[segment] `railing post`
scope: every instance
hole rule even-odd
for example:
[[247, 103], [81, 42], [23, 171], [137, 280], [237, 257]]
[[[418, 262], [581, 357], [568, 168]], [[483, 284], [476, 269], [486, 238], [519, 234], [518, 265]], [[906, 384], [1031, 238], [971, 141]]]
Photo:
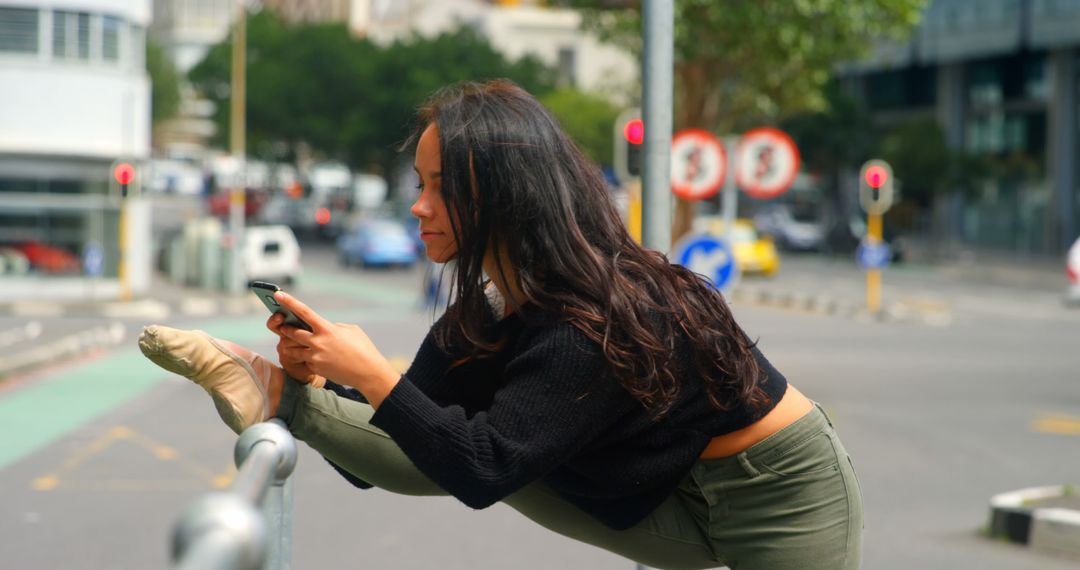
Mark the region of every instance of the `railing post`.
[[218, 570], [287, 570], [291, 567], [292, 493], [291, 474], [295, 467], [297, 456], [296, 443], [281, 420], [275, 418], [247, 428], [237, 441], [233, 452], [238, 473], [227, 491], [210, 493], [202, 497], [187, 509], [176, 525], [173, 536], [173, 558], [178, 569]]
[[287, 429], [283, 421], [276, 417], [268, 421], [254, 425], [243, 432], [238, 440], [234, 449], [234, 459], [238, 469], [245, 463], [254, 447], [261, 442], [268, 441], [274, 444], [280, 453], [280, 460], [276, 465], [272, 481], [266, 490], [266, 496], [261, 498], [262, 510], [270, 529], [266, 565], [266, 570], [289, 570], [291, 566], [292, 516], [292, 488], [291, 475], [295, 467], [297, 456], [296, 442]]

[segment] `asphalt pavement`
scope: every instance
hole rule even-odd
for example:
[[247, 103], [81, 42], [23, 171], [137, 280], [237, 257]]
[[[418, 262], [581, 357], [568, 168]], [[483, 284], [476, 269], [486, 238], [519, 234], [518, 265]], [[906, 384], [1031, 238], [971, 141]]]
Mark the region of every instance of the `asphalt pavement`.
[[[770, 358], [842, 423], [845, 444], [857, 459], [868, 511], [866, 568], [884, 569], [923, 568], [1052, 569], [1072, 567], [1069, 562], [985, 539], [974, 530], [985, 520], [992, 494], [1040, 485], [1075, 482], [1076, 456], [1070, 453], [1080, 422], [1075, 408], [1070, 347], [1080, 324], [1080, 311], [1063, 308], [1064, 274], [1055, 264], [902, 264], [885, 271], [882, 314], [870, 315], [865, 310], [865, 277], [848, 259], [787, 255], [777, 278], [744, 277], [729, 296], [740, 323], [766, 343]], [[209, 467], [209, 476], [225, 474], [231, 434], [221, 430], [200, 392], [175, 379], [149, 378], [139, 367], [147, 365], [132, 348], [139, 329], [150, 321], [202, 328], [265, 351], [270, 335], [254, 328], [266, 312], [252, 294], [234, 296], [157, 282], [152, 296], [127, 303], [8, 303], [0, 308], [0, 358], [43, 358], [0, 380], [0, 393], [39, 398], [39, 405], [9, 397], [8, 413], [50, 409], [46, 402], [81, 389], [85, 377], [108, 377], [117, 384], [158, 384], [137, 401], [33, 454], [5, 472], [7, 489], [31, 488], [13, 495], [6, 535], [14, 537], [10, 552], [25, 561], [67, 560], [13, 567], [70, 567], [73, 559], [99, 553], [102, 568], [153, 567], [172, 518], [205, 486], [206, 477], [155, 494], [132, 489], [177, 484], [166, 476], [178, 457]], [[329, 536], [341, 544], [364, 536], [363, 549], [375, 566], [404, 568], [513, 567], [525, 556], [534, 568], [629, 568], [633, 566], [599, 551], [576, 549], [532, 528], [508, 509], [465, 513], [451, 500], [415, 505], [390, 494], [315, 493], [339, 482], [328, 469], [315, 468], [297, 474], [306, 500], [297, 503], [297, 561], [304, 567], [337, 567], [347, 552], [323, 552]], [[337, 268], [331, 249], [305, 249], [307, 273], [295, 291], [329, 318], [362, 323], [396, 355], [406, 358], [427, 318], [409, 310], [420, 274], [347, 271]], [[79, 404], [54, 415], [69, 426], [92, 414], [95, 402], [114, 395], [110, 392], [78, 393]], [[87, 537], [68, 557], [38, 552], [48, 537]], [[147, 549], [119, 545], [123, 533], [84, 530], [120, 528], [137, 520]], [[449, 530], [466, 525], [484, 529], [476, 545]], [[111, 505], [121, 491], [135, 497], [143, 512]], [[65, 516], [73, 502], [90, 506], [91, 517]], [[420, 552], [410, 540], [421, 526], [431, 542]], [[489, 550], [505, 534], [506, 553]], [[100, 354], [80, 359], [76, 347]], [[378, 513], [356, 518], [332, 513]], [[177, 446], [176, 455], [158, 448], [167, 444]], [[308, 452], [304, 465], [320, 462]], [[66, 466], [87, 455], [77, 469]], [[354, 321], [349, 313], [369, 311]], [[95, 456], [85, 450], [106, 446]], [[53, 483], [57, 492], [40, 490]]]

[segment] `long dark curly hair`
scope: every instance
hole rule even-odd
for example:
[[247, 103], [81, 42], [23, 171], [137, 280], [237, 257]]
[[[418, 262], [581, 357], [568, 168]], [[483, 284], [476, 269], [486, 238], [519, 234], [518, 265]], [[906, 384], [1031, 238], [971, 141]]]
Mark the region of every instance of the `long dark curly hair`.
[[528, 299], [525, 307], [512, 306], [525, 318], [554, 320], [571, 324], [599, 345], [615, 379], [657, 417], [665, 415], [679, 395], [680, 380], [674, 339], [684, 334], [693, 364], [702, 377], [712, 405], [724, 410], [743, 405], [762, 406], [768, 398], [758, 385], [762, 372], [753, 354], [753, 344], [736, 323], [722, 295], [694, 273], [635, 243], [614, 206], [599, 168], [585, 157], [541, 102], [508, 80], [460, 83], [440, 89], [419, 108], [415, 130], [405, 147], [413, 146], [427, 125], [437, 124], [441, 158], [441, 192], [448, 209], [458, 247], [453, 275], [453, 300], [435, 336], [441, 346], [468, 347], [469, 358], [482, 358], [501, 348], [500, 340], [487, 337], [484, 259], [489, 250], [498, 262], [501, 279], [515, 283]]

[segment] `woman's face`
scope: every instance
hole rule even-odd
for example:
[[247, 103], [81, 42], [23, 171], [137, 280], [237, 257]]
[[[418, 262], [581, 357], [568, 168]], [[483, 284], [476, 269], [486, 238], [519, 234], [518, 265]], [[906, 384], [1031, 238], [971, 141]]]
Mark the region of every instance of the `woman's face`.
[[414, 165], [420, 181], [418, 188], [420, 192], [409, 212], [419, 220], [420, 236], [426, 247], [426, 255], [432, 262], [443, 263], [454, 258], [458, 250], [447, 207], [441, 195], [441, 184], [439, 134], [437, 126], [433, 123], [424, 130], [418, 141]]

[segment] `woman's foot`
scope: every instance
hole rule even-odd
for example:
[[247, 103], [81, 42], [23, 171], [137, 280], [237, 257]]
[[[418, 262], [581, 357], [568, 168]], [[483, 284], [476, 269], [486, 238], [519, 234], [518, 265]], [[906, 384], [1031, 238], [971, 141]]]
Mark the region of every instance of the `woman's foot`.
[[138, 343], [143, 354], [160, 367], [190, 379], [209, 393], [222, 420], [238, 434], [251, 425], [268, 419], [276, 410], [284, 379], [284, 372], [261, 356], [232, 342], [214, 338], [202, 331], [194, 330], [181, 330], [158, 325], [144, 327]]

